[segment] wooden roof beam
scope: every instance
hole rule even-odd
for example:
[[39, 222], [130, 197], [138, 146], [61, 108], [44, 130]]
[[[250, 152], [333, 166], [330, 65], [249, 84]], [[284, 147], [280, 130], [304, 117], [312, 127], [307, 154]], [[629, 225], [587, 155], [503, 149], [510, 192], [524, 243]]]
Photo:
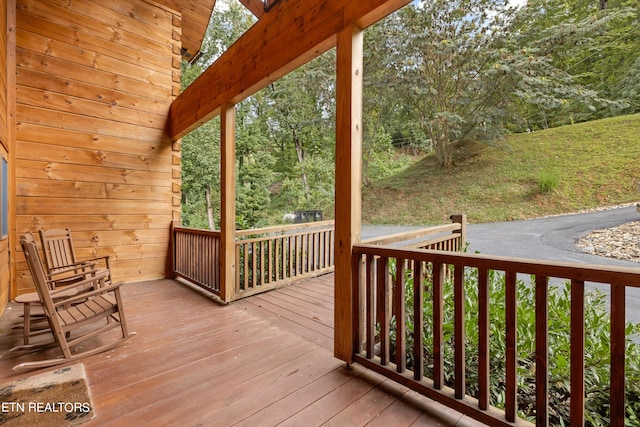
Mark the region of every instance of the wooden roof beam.
[[256, 18], [260, 19], [265, 13], [265, 9], [263, 0], [239, 0], [241, 4], [243, 4]]
[[364, 1], [342, 0], [324, 0], [313, 2], [306, 0], [285, 0], [278, 3], [256, 23], [172, 103], [167, 130], [171, 138], [176, 140], [218, 115], [222, 104], [227, 102], [238, 103], [291, 71], [335, 46], [338, 32], [353, 24], [364, 29], [407, 4], [412, 0], [372, 0]]

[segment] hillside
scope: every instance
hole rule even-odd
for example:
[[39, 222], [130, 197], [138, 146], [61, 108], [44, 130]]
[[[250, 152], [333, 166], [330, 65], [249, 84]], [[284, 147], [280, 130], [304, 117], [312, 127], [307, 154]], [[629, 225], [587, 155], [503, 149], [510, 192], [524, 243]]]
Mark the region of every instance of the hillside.
[[[471, 143], [459, 148], [453, 168], [445, 169], [437, 165], [434, 156], [428, 155], [401, 173], [367, 187], [363, 191], [363, 224], [430, 224], [447, 222], [449, 214], [466, 213], [470, 223], [516, 220], [577, 211], [592, 208], [640, 201], [640, 114], [578, 124], [532, 133], [511, 135], [499, 146]], [[543, 194], [540, 188], [541, 176], [554, 177], [558, 184], [549, 193]]]

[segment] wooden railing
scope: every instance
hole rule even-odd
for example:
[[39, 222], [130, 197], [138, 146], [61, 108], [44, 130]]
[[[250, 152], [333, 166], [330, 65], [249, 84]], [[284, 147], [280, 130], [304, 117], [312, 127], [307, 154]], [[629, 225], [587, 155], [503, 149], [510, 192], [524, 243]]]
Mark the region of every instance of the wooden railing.
[[334, 270], [334, 221], [320, 221], [315, 222], [241, 231], [236, 232], [236, 258], [237, 262], [236, 275], [236, 294], [238, 298], [275, 288], [295, 281], [328, 273]]
[[[570, 324], [566, 325], [570, 333], [570, 425], [584, 426], [585, 390], [585, 282], [603, 283], [609, 287], [611, 304], [610, 325], [610, 426], [623, 427], [625, 416], [625, 296], [627, 287], [640, 287], [640, 269], [594, 267], [576, 264], [566, 264], [457, 253], [363, 245], [355, 245], [353, 254], [354, 298], [358, 305], [354, 315], [354, 360], [396, 381], [479, 421], [491, 426], [524, 425], [531, 424], [517, 417], [518, 368], [517, 351], [517, 314], [520, 309], [535, 310], [535, 423], [539, 426], [549, 426], [549, 352], [548, 301], [550, 277], [570, 280]], [[477, 292], [477, 355], [466, 355], [465, 300], [473, 292]], [[517, 307], [516, 282], [522, 274], [532, 278], [530, 285], [535, 288], [535, 307]], [[505, 339], [504, 372], [491, 372], [489, 348], [491, 339]], [[505, 298], [501, 301], [489, 301], [488, 277], [496, 272], [504, 277]], [[504, 307], [505, 330], [498, 336], [490, 335], [489, 311]], [[504, 410], [493, 407], [490, 397], [491, 378], [503, 378]], [[478, 391], [476, 398], [467, 393], [467, 356], [475, 356]], [[453, 278], [453, 301], [445, 300], [443, 293], [446, 270]], [[453, 366], [445, 361], [445, 330], [448, 338], [453, 333]], [[433, 336], [432, 354], [427, 361], [423, 352], [425, 327]], [[477, 273], [477, 289], [470, 291], [465, 286], [465, 274], [472, 270]], [[423, 303], [432, 304], [432, 318], [424, 318]], [[453, 318], [453, 325], [444, 323], [444, 310]], [[429, 366], [430, 378], [425, 377], [425, 365]], [[406, 317], [412, 317], [412, 324], [407, 324]], [[408, 369], [408, 360], [413, 362], [412, 368]]]
[[[334, 233], [333, 220], [238, 231], [237, 230], [235, 246], [236, 270], [234, 299], [245, 297], [259, 292], [263, 292], [295, 281], [331, 272], [334, 267]], [[172, 257], [173, 264], [169, 271], [170, 275], [180, 277], [220, 297], [220, 232], [180, 227], [172, 227], [173, 250]]]
[[451, 224], [447, 224], [427, 227], [364, 240], [360, 243], [367, 245], [391, 245], [407, 249], [409, 248], [418, 249], [427, 249], [443, 251], [458, 251], [463, 249], [466, 242], [466, 230], [467, 226], [465, 214], [450, 215]]
[[[334, 221], [319, 221], [306, 223], [236, 231], [235, 250], [236, 267], [235, 288], [233, 299], [241, 298], [301, 280], [333, 271], [335, 262], [334, 255]], [[171, 236], [173, 240], [171, 260], [173, 264], [167, 276], [178, 276], [220, 297], [220, 252], [221, 232], [172, 226]], [[399, 244], [403, 247], [445, 250], [458, 250], [466, 239], [466, 219], [464, 215], [453, 215], [451, 224], [425, 228], [368, 240], [365, 242], [375, 244]]]
[[219, 268], [220, 232], [180, 227], [172, 227], [173, 251], [173, 263], [172, 274], [181, 277], [198, 286], [219, 296], [220, 292], [220, 273]]

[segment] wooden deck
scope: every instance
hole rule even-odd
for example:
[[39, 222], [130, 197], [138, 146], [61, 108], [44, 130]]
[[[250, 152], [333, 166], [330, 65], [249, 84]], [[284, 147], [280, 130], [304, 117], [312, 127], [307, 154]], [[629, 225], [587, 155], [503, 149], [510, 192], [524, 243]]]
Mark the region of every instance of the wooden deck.
[[[330, 274], [223, 306], [182, 283], [166, 280], [128, 284], [123, 287], [130, 328], [138, 334], [113, 350], [82, 360], [88, 376], [96, 417], [85, 426], [306, 426], [470, 426], [479, 424], [357, 365], [348, 368], [333, 356], [333, 275]], [[0, 320], [1, 337], [0, 354], [21, 342], [21, 330], [12, 327], [21, 322], [22, 307], [11, 303]], [[40, 353], [0, 359], [0, 383], [32, 375], [36, 372], [13, 373], [10, 368], [21, 361], [42, 357]]]

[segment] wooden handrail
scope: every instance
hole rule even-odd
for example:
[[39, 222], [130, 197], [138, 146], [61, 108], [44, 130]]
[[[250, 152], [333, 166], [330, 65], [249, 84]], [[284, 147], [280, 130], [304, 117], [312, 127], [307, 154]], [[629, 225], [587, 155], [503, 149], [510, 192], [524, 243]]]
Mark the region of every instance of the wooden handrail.
[[280, 225], [261, 228], [242, 230], [236, 230], [236, 237], [240, 237], [258, 235], [266, 235], [278, 233], [283, 233], [288, 231], [292, 231], [304, 230], [312, 228], [317, 228], [334, 227], [334, 220], [326, 220], [324, 221]]
[[358, 244], [354, 250], [355, 254], [374, 255], [385, 257], [394, 257], [431, 262], [435, 261], [445, 264], [458, 265], [463, 264], [468, 267], [481, 268], [503, 271], [516, 271], [523, 274], [580, 280], [602, 283], [623, 283], [627, 286], [640, 287], [640, 268], [636, 268], [613, 266], [608, 266], [563, 262], [500, 256], [489, 256], [481, 254], [459, 253], [425, 250], [415, 250], [363, 244]]
[[211, 236], [215, 236], [219, 237], [221, 233], [220, 231], [216, 230], [209, 230], [201, 229], [186, 227], [178, 226], [173, 227], [174, 232], [182, 232], [197, 235]]
[[406, 231], [380, 237], [374, 237], [362, 240], [362, 245], [389, 245], [400, 242], [404, 242], [417, 239], [428, 236], [460, 230], [463, 227], [458, 223], [453, 223], [451, 224], [447, 224], [422, 228], [419, 229]]

